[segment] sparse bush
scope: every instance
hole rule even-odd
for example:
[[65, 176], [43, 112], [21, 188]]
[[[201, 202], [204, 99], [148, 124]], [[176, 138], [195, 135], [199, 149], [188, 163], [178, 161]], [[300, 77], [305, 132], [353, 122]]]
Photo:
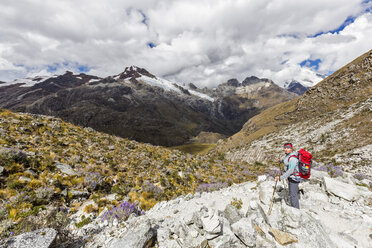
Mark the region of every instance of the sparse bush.
[[222, 189], [223, 188], [225, 188], [229, 186], [228, 183], [224, 182], [220, 182], [216, 183], [207, 183], [199, 185], [196, 190], [198, 192], [210, 192]]
[[142, 187], [142, 191], [145, 192], [151, 193], [151, 196], [157, 200], [161, 200], [163, 196], [164, 193], [162, 189], [159, 187], [155, 185], [148, 182], [145, 182], [143, 186]]
[[358, 180], [362, 180], [368, 177], [364, 174], [360, 173], [356, 173], [355, 175], [354, 173], [354, 178], [356, 178]]
[[138, 216], [143, 215], [146, 213], [140, 210], [134, 203], [128, 202], [127, 201], [122, 203], [117, 207], [115, 207], [111, 210], [108, 210], [104, 215], [102, 218], [102, 222], [106, 221], [112, 222], [116, 218], [119, 222], [127, 220], [131, 214], [134, 214]]
[[89, 213], [99, 210], [92, 204], [87, 204], [89, 205], [85, 206], [83, 211], [87, 213]]
[[341, 168], [337, 166], [329, 165], [324, 165], [320, 167], [314, 167], [313, 169], [320, 171], [325, 171], [332, 177], [338, 177], [343, 175], [343, 172]]
[[75, 223], [75, 226], [79, 228], [81, 228], [86, 225], [92, 222], [92, 220], [88, 217], [89, 218], [85, 218], [84, 214], [82, 217], [82, 220], [79, 222]]
[[241, 199], [236, 199], [238, 198], [233, 197], [232, 201], [230, 202], [230, 206], [231, 205], [237, 208], [237, 209], [241, 209], [242, 207], [243, 202], [242, 201]]
[[280, 176], [280, 170], [278, 169], [265, 169], [265, 175], [268, 175], [266, 176], [275, 178], [276, 176]]
[[258, 161], [255, 161], [254, 164], [254, 166], [266, 166], [264, 164]]

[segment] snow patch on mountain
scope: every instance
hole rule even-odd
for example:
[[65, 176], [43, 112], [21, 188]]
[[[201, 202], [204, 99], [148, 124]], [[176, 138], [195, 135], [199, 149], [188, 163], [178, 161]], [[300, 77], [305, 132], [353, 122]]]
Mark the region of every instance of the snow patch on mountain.
[[32, 78], [18, 79], [11, 82], [7, 82], [2, 84], [0, 84], [0, 87], [9, 86], [19, 84], [21, 84], [20, 87], [31, 87], [37, 84], [45, 81], [52, 77], [46, 76], [37, 76], [39, 77]]
[[97, 82], [103, 79], [99, 78], [97, 79], [91, 79], [87, 82], [91, 83], [93, 82]]
[[142, 76], [136, 79], [150, 85], [162, 88], [167, 91], [174, 91], [180, 94], [184, 94], [183, 93], [179, 88], [180, 87], [184, 88], [186, 90], [188, 90], [190, 94], [194, 95], [212, 102], [214, 101], [214, 99], [205, 94], [198, 92], [193, 90], [187, 89], [180, 85], [170, 81], [158, 77], [154, 78], [149, 77], [144, 75], [140, 75]]
[[192, 90], [188, 89], [188, 90], [190, 93], [191, 94], [199, 97], [210, 101], [213, 102], [214, 102], [214, 98], [211, 97], [205, 94]]
[[247, 94], [252, 93], [252, 92], [261, 90], [262, 88], [266, 88], [270, 86], [271, 84], [269, 82], [263, 81], [258, 83], [246, 86], [240, 86], [236, 88], [236, 94]]
[[144, 75], [140, 75], [142, 76], [137, 79], [140, 81], [142, 81], [152, 86], [154, 86], [162, 88], [167, 91], [176, 91], [177, 93], [181, 93], [181, 90], [174, 85], [175, 84], [167, 80], [159, 78], [154, 79]]

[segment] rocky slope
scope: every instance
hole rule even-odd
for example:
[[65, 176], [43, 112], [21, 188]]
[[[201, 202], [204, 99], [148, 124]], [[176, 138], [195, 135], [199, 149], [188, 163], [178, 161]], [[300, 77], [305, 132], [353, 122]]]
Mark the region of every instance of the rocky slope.
[[372, 135], [371, 131], [372, 115], [372, 82], [372, 51], [369, 51], [333, 74], [309, 90], [301, 97], [278, 105], [266, 110], [249, 120], [243, 127], [241, 131], [225, 141], [220, 143], [217, 150], [226, 152], [226, 157], [231, 160], [252, 162], [256, 161], [269, 164], [275, 163], [275, 157], [279, 156], [284, 142], [292, 142], [296, 148], [306, 148], [314, 155], [315, 161], [330, 165], [340, 166], [354, 173], [361, 173], [367, 176], [371, 176], [372, 155]]
[[278, 103], [294, 98], [295, 94], [289, 93], [268, 80], [255, 79], [250, 81], [246, 79], [241, 85], [236, 79], [220, 85], [215, 91], [208, 90], [204, 92], [196, 87], [186, 87], [155, 76], [144, 69], [133, 66], [125, 69], [123, 73], [105, 78], [100, 78], [83, 74], [75, 75], [69, 72], [63, 75], [46, 78], [36, 78], [16, 81], [0, 85], [0, 107], [6, 108], [16, 111], [56, 116], [75, 124], [123, 137], [158, 145], [172, 146], [185, 143], [191, 138], [198, 135], [201, 131], [214, 132], [229, 136], [238, 131], [247, 120], [261, 111]]
[[[178, 151], [141, 143], [97, 132], [92, 129], [75, 126], [53, 117], [25, 114], [18, 114], [5, 110], [0, 110], [0, 229], [1, 239], [8, 236], [43, 227], [52, 227], [57, 229], [62, 241], [68, 234], [66, 225], [72, 221], [72, 225], [81, 226], [96, 218], [106, 207], [111, 209], [121, 202], [134, 202], [137, 208], [148, 209], [161, 200], [168, 200], [182, 194], [191, 193], [211, 185], [215, 188], [254, 179], [256, 175], [264, 173], [265, 168], [245, 163], [235, 163], [227, 161], [221, 156], [212, 157], [202, 156], [193, 156]], [[81, 218], [85, 214], [86, 219]]]
[[[300, 210], [287, 206], [287, 187], [280, 182], [277, 187], [271, 213], [269, 211], [274, 185], [273, 177], [260, 176], [256, 182], [251, 182], [236, 184], [218, 191], [189, 194], [167, 202], [160, 202], [143, 215], [138, 217], [132, 216], [126, 221], [111, 220], [104, 218], [106, 210], [97, 219], [81, 228], [70, 226], [70, 232], [81, 240], [77, 247], [126, 247], [130, 248], [143, 247], [175, 248], [186, 247], [209, 247], [213, 248], [230, 247], [303, 247], [316, 248], [341, 247], [345, 248], [364, 247], [369, 247], [372, 235], [370, 228], [372, 224], [372, 193], [367, 188], [358, 186], [359, 181], [346, 173], [343, 177], [331, 178], [326, 172], [314, 171], [311, 179], [300, 183]], [[44, 229], [5, 240], [3, 244], [33, 240], [39, 243], [44, 239], [47, 248], [57, 233], [52, 229]], [[43, 230], [44, 236], [40, 234]]]

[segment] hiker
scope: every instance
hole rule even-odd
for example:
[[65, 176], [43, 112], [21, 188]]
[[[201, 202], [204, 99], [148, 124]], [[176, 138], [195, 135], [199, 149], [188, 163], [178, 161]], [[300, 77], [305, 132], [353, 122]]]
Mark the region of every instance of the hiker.
[[297, 152], [293, 149], [293, 147], [291, 143], [285, 143], [284, 146], [284, 152], [286, 155], [284, 159], [278, 160], [281, 162], [279, 163], [284, 163], [284, 174], [279, 177], [279, 176], [276, 177], [276, 181], [281, 180], [288, 179], [289, 190], [289, 194], [290, 202], [291, 206], [299, 209], [299, 194], [298, 196], [299, 183], [301, 182], [301, 178], [299, 175], [298, 160], [297, 156], [298, 156]]

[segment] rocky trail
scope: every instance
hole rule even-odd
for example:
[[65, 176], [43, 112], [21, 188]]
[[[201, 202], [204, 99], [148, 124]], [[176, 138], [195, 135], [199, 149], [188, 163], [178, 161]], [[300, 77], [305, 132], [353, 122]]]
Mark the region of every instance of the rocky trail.
[[[313, 170], [311, 179], [304, 181], [300, 184], [300, 211], [287, 205], [287, 190], [282, 181], [278, 183], [271, 214], [267, 215], [275, 182], [273, 178], [268, 176], [259, 176], [258, 181], [232, 185], [219, 191], [196, 193], [178, 197], [173, 200], [160, 202], [144, 214], [138, 217], [132, 214], [127, 221], [121, 222], [104, 219], [106, 210], [92, 222], [80, 228], [70, 224], [70, 232], [78, 241], [72, 247], [113, 247], [162, 247], [166, 248], [179, 247], [286, 247], [346, 247], [370, 247], [372, 240], [372, 193], [367, 187], [359, 186], [360, 182], [348, 173], [344, 173], [343, 177], [331, 178], [326, 172]], [[44, 229], [13, 237], [3, 242], [1, 247], [35, 247], [31, 244], [38, 244], [38, 247], [60, 247], [52, 242], [57, 234], [53, 229]]]

